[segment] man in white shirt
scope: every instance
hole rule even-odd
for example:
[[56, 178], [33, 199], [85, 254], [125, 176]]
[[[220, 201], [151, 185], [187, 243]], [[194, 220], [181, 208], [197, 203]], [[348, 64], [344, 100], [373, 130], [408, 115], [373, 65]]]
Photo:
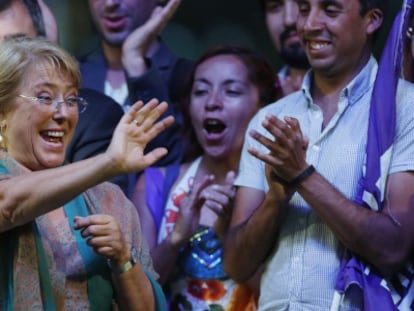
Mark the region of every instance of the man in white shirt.
[[[224, 262], [227, 274], [239, 282], [247, 281], [263, 264], [264, 268], [260, 289], [259, 310], [329, 310], [333, 304], [337, 279], [343, 255], [347, 249], [369, 264], [385, 279], [396, 274], [409, 260], [414, 242], [414, 173], [414, 90], [412, 85], [401, 81], [397, 93], [395, 136], [385, 188], [385, 201], [382, 209], [376, 212], [355, 201], [363, 174], [372, 91], [378, 67], [372, 55], [373, 37], [382, 24], [384, 11], [381, 0], [298, 0], [299, 14], [297, 29], [312, 69], [305, 77], [302, 89], [262, 109], [250, 123], [242, 153], [239, 175], [235, 183], [238, 187], [231, 227], [225, 241]], [[364, 310], [364, 294], [357, 286], [351, 286], [339, 304], [341, 310]]]

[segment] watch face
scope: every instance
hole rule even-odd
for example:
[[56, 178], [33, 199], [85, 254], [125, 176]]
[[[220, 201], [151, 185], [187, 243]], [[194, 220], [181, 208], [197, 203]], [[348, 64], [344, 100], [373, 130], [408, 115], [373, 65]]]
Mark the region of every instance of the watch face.
[[131, 263], [136, 264], [138, 260], [138, 252], [134, 246], [132, 246], [130, 251], [131, 259], [130, 258]]

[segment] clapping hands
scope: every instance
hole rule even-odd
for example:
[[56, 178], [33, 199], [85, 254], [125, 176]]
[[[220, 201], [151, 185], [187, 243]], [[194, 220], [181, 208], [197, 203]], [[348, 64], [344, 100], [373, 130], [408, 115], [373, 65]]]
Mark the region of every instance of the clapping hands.
[[233, 208], [233, 200], [235, 195], [235, 191], [233, 184], [235, 177], [235, 173], [231, 171], [227, 173], [225, 183], [219, 184], [214, 183], [214, 175], [206, 175], [200, 182], [194, 184], [191, 190], [186, 197], [181, 200], [180, 204], [179, 215], [173, 233], [173, 238], [174, 242], [180, 241], [184, 244], [195, 232], [200, 223], [201, 209], [206, 208], [212, 211], [218, 216], [214, 224], [215, 231], [220, 237], [227, 229], [231, 216]]
[[150, 18], [143, 25], [132, 32], [124, 42], [122, 50], [122, 59], [123, 65], [129, 76], [134, 77], [142, 75], [147, 69], [145, 59], [148, 51], [151, 45], [160, 34], [162, 30], [174, 14], [180, 4], [180, 0], [169, 0], [165, 7], [157, 6], [154, 10]]

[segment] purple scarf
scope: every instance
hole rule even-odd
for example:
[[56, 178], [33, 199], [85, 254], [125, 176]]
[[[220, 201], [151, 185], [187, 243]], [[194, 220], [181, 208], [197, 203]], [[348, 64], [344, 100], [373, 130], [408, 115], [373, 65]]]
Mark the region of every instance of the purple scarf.
[[[360, 188], [356, 202], [376, 211], [380, 211], [384, 200], [385, 186], [389, 168], [395, 134], [396, 114], [396, 93], [398, 81], [401, 75], [402, 55], [411, 7], [412, 0], [404, 0], [403, 9], [396, 17], [382, 54], [371, 99], [366, 154], [366, 166], [365, 175], [360, 182]], [[385, 280], [370, 266], [361, 259], [348, 252], [342, 262], [335, 289], [337, 293], [331, 310], [335, 310], [339, 305], [341, 295], [345, 294], [349, 286], [353, 284], [359, 286], [363, 292], [364, 304], [364, 311], [375, 311], [412, 310], [414, 306], [412, 301], [414, 297], [407, 297], [408, 290], [413, 284], [413, 273], [411, 269], [406, 269], [391, 280]], [[397, 295], [391, 296], [389, 285], [391, 285]]]

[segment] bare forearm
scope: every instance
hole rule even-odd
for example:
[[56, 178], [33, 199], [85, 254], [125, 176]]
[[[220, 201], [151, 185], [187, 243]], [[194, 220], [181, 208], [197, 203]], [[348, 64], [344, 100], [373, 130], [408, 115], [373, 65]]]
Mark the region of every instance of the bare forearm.
[[109, 178], [113, 177], [111, 163], [105, 155], [100, 155], [93, 158], [56, 168], [33, 172], [1, 181], [0, 186], [0, 232], [5, 231], [28, 222], [41, 215], [61, 206], [80, 193], [93, 186]]
[[151, 250], [151, 256], [153, 260], [153, 264], [155, 269], [159, 275], [159, 282], [162, 286], [166, 283], [172, 272], [176, 266], [177, 259], [179, 254], [180, 246], [172, 243], [169, 235], [161, 244], [160, 244]]
[[375, 212], [367, 208], [360, 206], [348, 199], [327, 182], [321, 175], [316, 173], [302, 183], [298, 190], [300, 194], [330, 228], [341, 242], [349, 249], [355, 253], [361, 256], [384, 272], [389, 271], [389, 265], [395, 266], [395, 259], [390, 259], [390, 255], [395, 254], [400, 254], [403, 247], [402, 229], [387, 213], [381, 212]]
[[232, 278], [238, 282], [246, 282], [257, 270], [262, 264], [275, 244], [278, 235], [279, 227], [283, 217], [284, 206], [285, 202], [279, 202], [267, 195], [264, 201], [248, 220], [230, 229], [225, 238], [224, 245], [224, 264], [226, 273]]
[[113, 275], [113, 279], [117, 300], [120, 310], [137, 311], [148, 311], [155, 310], [155, 304], [152, 286], [146, 275], [139, 264], [135, 264], [134, 268], [120, 275]]

